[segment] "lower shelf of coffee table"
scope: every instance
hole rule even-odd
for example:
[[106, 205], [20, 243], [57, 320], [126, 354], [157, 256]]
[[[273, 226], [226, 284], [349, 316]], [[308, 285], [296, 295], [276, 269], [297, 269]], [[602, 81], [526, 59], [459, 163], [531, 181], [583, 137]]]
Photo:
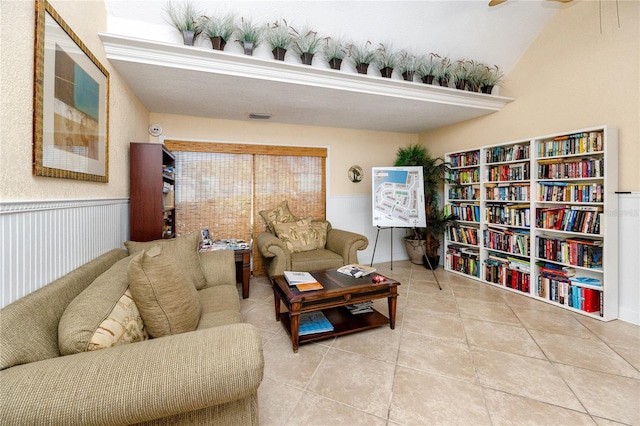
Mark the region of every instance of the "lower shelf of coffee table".
[[[332, 332], [317, 333], [299, 336], [299, 344], [322, 340], [334, 337], [353, 333], [379, 327], [384, 325], [389, 326], [390, 319], [375, 310], [373, 312], [354, 315], [349, 312], [345, 307], [339, 307], [321, 310], [334, 327]], [[280, 320], [287, 331], [291, 336], [291, 325], [288, 312], [280, 313]]]

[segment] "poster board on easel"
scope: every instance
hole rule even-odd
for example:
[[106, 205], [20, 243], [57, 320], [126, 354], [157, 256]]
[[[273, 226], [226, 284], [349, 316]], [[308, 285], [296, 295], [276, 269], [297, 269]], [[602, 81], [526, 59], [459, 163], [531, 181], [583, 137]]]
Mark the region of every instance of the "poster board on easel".
[[372, 220], [373, 226], [382, 227], [400, 227], [405, 228], [426, 227], [423, 170], [422, 166], [413, 166], [409, 167], [372, 167]]

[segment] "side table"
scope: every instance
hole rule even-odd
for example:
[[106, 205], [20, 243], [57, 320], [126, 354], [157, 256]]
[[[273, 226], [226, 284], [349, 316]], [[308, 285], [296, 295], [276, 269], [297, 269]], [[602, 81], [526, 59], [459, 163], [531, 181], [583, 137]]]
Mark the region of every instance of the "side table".
[[242, 295], [243, 299], [248, 298], [249, 296], [250, 269], [251, 263], [251, 248], [242, 248], [234, 247], [228, 244], [220, 244], [217, 248], [204, 246], [201, 245], [199, 251], [207, 251], [223, 249], [233, 249], [234, 253], [236, 272], [236, 282], [242, 283]]
[[248, 298], [249, 296], [250, 268], [250, 249], [234, 249], [235, 260], [236, 266], [236, 282], [242, 282], [242, 295], [243, 299]]

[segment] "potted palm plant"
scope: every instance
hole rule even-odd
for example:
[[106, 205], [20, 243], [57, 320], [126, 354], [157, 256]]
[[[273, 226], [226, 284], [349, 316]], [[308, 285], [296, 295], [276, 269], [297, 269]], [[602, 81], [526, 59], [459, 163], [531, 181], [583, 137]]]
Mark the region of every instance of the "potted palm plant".
[[366, 43], [358, 44], [351, 43], [349, 47], [349, 58], [355, 67], [358, 73], [363, 74], [367, 74], [369, 65], [375, 58], [375, 52], [372, 48], [371, 43], [372, 42], [368, 41]]
[[328, 63], [331, 69], [340, 70], [342, 62], [347, 53], [346, 44], [342, 38], [338, 37], [334, 38], [330, 37], [325, 37], [325, 44], [323, 50], [324, 58]]
[[231, 37], [235, 29], [235, 17], [231, 13], [223, 17], [213, 17], [203, 16], [203, 34], [208, 37], [209, 37], [212, 44], [212, 48], [216, 50], [224, 50], [225, 45]]
[[202, 32], [202, 13], [191, 1], [170, 1], [165, 4], [164, 10], [168, 18], [168, 21], [183, 35], [183, 41], [185, 45], [193, 46], [195, 41]]
[[260, 43], [262, 39], [262, 32], [261, 28], [254, 24], [248, 19], [241, 18], [241, 22], [237, 29], [238, 36], [237, 41], [243, 45], [244, 53], [247, 55], [252, 55], [254, 50]]
[[276, 21], [272, 24], [268, 26], [265, 32], [265, 39], [271, 48], [274, 59], [283, 61], [285, 58], [286, 52], [290, 47], [292, 42], [292, 38], [288, 24], [286, 20], [282, 19], [281, 21]]
[[377, 66], [381, 73], [382, 77], [391, 78], [393, 71], [396, 66], [398, 59], [398, 55], [397, 53], [390, 44], [384, 45], [380, 44], [376, 52], [374, 60]]
[[[412, 263], [423, 264], [427, 267], [431, 265], [435, 268], [439, 263], [438, 250], [440, 246], [440, 239], [447, 227], [456, 225], [456, 217], [452, 215], [446, 216], [443, 210], [439, 205], [438, 193], [441, 185], [447, 178], [451, 166], [441, 158], [433, 158], [427, 149], [417, 144], [413, 144], [397, 150], [395, 166], [422, 166], [423, 170], [426, 228], [413, 228], [405, 238], [405, 244]], [[428, 257], [428, 262], [425, 262], [424, 256]]]
[[313, 30], [305, 27], [302, 31], [298, 32], [295, 28], [291, 27], [292, 33], [292, 40], [291, 47], [300, 57], [303, 64], [311, 66], [314, 55], [320, 50], [322, 38]]

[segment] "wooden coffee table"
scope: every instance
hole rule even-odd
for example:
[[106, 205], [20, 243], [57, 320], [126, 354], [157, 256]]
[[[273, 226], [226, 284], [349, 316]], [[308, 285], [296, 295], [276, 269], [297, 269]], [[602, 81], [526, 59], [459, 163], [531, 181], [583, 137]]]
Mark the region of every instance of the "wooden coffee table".
[[[283, 276], [273, 277], [273, 284], [276, 320], [281, 322], [291, 337], [294, 352], [297, 352], [300, 344], [321, 340], [365, 330], [389, 324], [391, 329], [395, 328], [397, 292], [397, 287], [401, 283], [389, 278], [384, 282], [378, 283], [372, 281], [372, 275], [359, 278], [353, 278], [333, 270], [310, 272], [323, 286], [322, 290], [300, 292], [295, 286], [290, 287]], [[334, 327], [334, 331], [299, 336], [300, 314], [321, 310]], [[351, 314], [345, 306], [352, 304], [380, 298], [388, 298], [389, 319], [377, 311], [355, 315]], [[280, 312], [280, 302], [284, 303], [288, 310], [285, 314]]]

